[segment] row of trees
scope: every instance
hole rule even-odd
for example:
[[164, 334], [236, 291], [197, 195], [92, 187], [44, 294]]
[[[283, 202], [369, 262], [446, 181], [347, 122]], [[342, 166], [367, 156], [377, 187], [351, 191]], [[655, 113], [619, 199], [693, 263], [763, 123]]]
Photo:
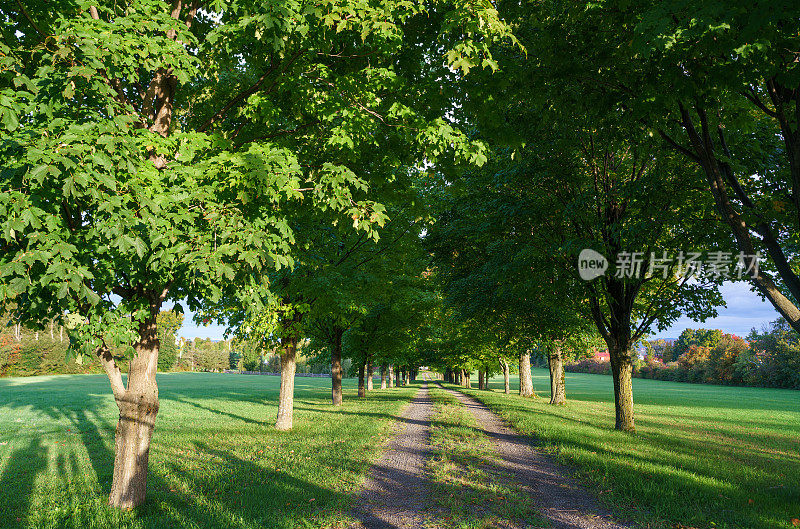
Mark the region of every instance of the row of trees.
[[[346, 257], [371, 244], [388, 217], [379, 193], [400, 190], [422, 160], [483, 162], [483, 145], [470, 139], [446, 118], [454, 97], [450, 81], [473, 68], [496, 68], [488, 46], [497, 40], [513, 38], [490, 2], [335, 2], [307, 3], [175, 0], [136, 0], [123, 5], [113, 2], [20, 2], [0, 14], [0, 155], [3, 159], [0, 210], [0, 291], [4, 303], [17, 302], [15, 319], [32, 325], [63, 313], [78, 355], [95, 357], [103, 367], [120, 411], [110, 505], [128, 509], [145, 499], [149, 446], [159, 408], [156, 374], [160, 346], [157, 317], [162, 308], [184, 300], [199, 317], [231, 321], [246, 333], [270, 329], [284, 347], [282, 397], [289, 394], [295, 346], [307, 322], [337, 347], [355, 312], [366, 312], [365, 306], [334, 312], [329, 320], [310, 316], [328, 304], [350, 305], [345, 297], [317, 296], [303, 284], [316, 281], [320, 292], [341, 288], [334, 277], [315, 273], [346, 265], [350, 274], [370, 266]], [[129, 366], [127, 381], [122, 378], [123, 357]]]
[[[800, 331], [800, 290], [795, 251], [800, 220], [800, 80], [796, 10], [792, 5], [709, 3], [690, 9], [680, 2], [629, 1], [622, 5], [476, 0], [276, 2], [136, 0], [128, 3], [62, 1], [15, 6], [0, 13], [0, 155], [3, 161], [0, 201], [0, 295], [19, 323], [33, 326], [60, 314], [78, 358], [95, 357], [107, 375], [120, 413], [110, 505], [129, 508], [144, 502], [149, 447], [159, 406], [156, 377], [165, 323], [157, 321], [161, 309], [185, 302], [200, 320], [226, 323], [239, 342], [280, 353], [281, 383], [277, 428], [291, 428], [298, 343], [307, 338], [330, 355], [333, 405], [342, 404], [342, 359], [348, 356], [361, 374], [390, 365], [413, 376], [415, 365], [431, 365], [469, 384], [467, 373], [519, 370], [521, 395], [531, 396], [530, 355], [544, 355], [550, 365], [552, 404], [565, 402], [564, 351], [605, 345], [611, 356], [617, 429], [635, 430], [632, 387], [633, 345], [653, 329], [667, 327], [682, 313], [699, 320], [714, 315], [728, 271], [688, 275], [684, 258], [668, 260], [675, 251], [741, 255], [741, 273]], [[575, 265], [586, 248], [612, 260], [607, 274], [586, 282]]]
[[[796, 5], [708, 3], [690, 8], [681, 2], [633, 2], [621, 5], [544, 2], [500, 2], [499, 9], [525, 49], [500, 44], [492, 50], [501, 72], [491, 77], [480, 74], [464, 80], [465, 102], [455, 110], [491, 148], [489, 163], [456, 179], [440, 174], [441, 213], [426, 239], [434, 255], [447, 299], [461, 320], [477, 322], [503, 338], [502, 343], [542, 344], [551, 360], [554, 392], [561, 393], [560, 344], [579, 335], [600, 336], [609, 350], [618, 430], [635, 430], [631, 381], [635, 355], [632, 346], [653, 330], [667, 328], [681, 313], [700, 321], [713, 315], [722, 301], [717, 286], [726, 279], [745, 279], [779, 311], [789, 326], [800, 330], [796, 242], [800, 219], [800, 137], [796, 113], [800, 106]], [[581, 279], [577, 264], [584, 249], [611, 261], [593, 280]], [[687, 258], [694, 251], [701, 262], [728, 259], [726, 266], [693, 270]]]

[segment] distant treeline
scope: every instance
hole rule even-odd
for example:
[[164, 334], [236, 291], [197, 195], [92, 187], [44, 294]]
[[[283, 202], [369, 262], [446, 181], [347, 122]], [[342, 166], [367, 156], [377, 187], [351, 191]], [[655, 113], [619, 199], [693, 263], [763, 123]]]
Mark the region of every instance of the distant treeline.
[[[782, 320], [777, 320], [759, 332], [754, 329], [745, 339], [718, 330], [686, 329], [673, 345], [661, 340], [649, 342], [646, 358], [635, 360], [634, 377], [683, 382], [800, 389], [800, 336]], [[589, 358], [567, 365], [566, 371], [601, 374], [611, 374], [610, 362]]]

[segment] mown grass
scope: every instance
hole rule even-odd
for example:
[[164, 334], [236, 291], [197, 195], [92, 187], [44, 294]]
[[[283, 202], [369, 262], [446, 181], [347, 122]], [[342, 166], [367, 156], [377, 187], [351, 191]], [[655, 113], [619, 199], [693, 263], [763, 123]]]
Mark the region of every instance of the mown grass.
[[534, 384], [541, 398], [528, 399], [502, 394], [502, 378], [495, 378], [489, 383], [492, 391], [464, 390], [500, 414], [521, 432], [534, 436], [545, 449], [557, 455], [558, 459], [571, 465], [578, 477], [595, 486], [601, 499], [624, 517], [651, 528], [673, 527], [775, 529], [795, 527], [793, 520], [800, 518], [800, 392], [789, 390], [727, 387], [634, 379], [636, 434], [614, 431], [613, 385], [610, 376], [583, 374], [568, 374], [566, 379], [568, 404], [562, 407], [549, 406], [549, 382], [547, 370], [535, 369]]
[[500, 527], [507, 527], [509, 523], [518, 523], [524, 526], [542, 526], [546, 524], [538, 514], [530, 498], [519, 490], [513, 480], [513, 476], [503, 476], [497, 466], [497, 456], [490, 438], [479, 428], [472, 413], [448, 393], [440, 389], [431, 389], [430, 395], [434, 403], [434, 415], [432, 419], [431, 440], [433, 456], [428, 463], [428, 468], [433, 484], [433, 495], [438, 510], [436, 528], [470, 529]]
[[296, 382], [295, 429], [287, 434], [275, 431], [272, 425], [277, 412], [278, 377], [189, 373], [185, 374], [159, 374], [161, 407], [151, 450], [147, 503], [133, 512], [121, 512], [105, 507], [113, 468], [113, 438], [118, 414], [104, 376], [84, 375], [0, 379], [0, 527], [72, 528], [257, 527], [313, 527], [334, 525], [346, 517], [349, 494], [358, 487], [381, 445], [391, 421], [415, 392], [417, 387], [376, 390], [365, 400], [357, 400], [354, 381], [345, 380], [345, 404], [338, 410], [330, 405], [330, 378], [298, 378]]

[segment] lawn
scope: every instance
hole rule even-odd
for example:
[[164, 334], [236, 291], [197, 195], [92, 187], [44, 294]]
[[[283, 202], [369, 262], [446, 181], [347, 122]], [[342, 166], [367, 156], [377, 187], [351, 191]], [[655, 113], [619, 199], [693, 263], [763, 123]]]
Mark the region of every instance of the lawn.
[[518, 430], [534, 436], [541, 445], [571, 467], [579, 478], [595, 487], [602, 501], [627, 518], [653, 528], [670, 527], [774, 529], [795, 527], [792, 520], [800, 518], [800, 391], [716, 386], [633, 379], [637, 433], [630, 434], [614, 431], [613, 385], [610, 376], [568, 373], [566, 379], [568, 403], [565, 407], [549, 406], [549, 379], [546, 369], [535, 369], [534, 384], [540, 399], [524, 399], [515, 394], [502, 395], [502, 377], [490, 381], [491, 391], [465, 390], [502, 415]]
[[345, 380], [345, 404], [338, 410], [330, 405], [330, 378], [296, 378], [295, 429], [289, 433], [280, 433], [271, 428], [277, 412], [278, 377], [267, 376], [177, 373], [159, 375], [161, 405], [151, 452], [147, 503], [135, 512], [119, 512], [105, 506], [113, 468], [113, 439], [118, 413], [103, 375], [79, 375], [0, 379], [0, 527], [86, 528], [97, 527], [154, 528], [173, 527], [313, 527], [330, 525], [343, 518], [349, 494], [359, 486], [371, 461], [375, 458], [393, 418], [415, 391], [415, 387], [374, 391], [366, 401], [356, 399], [354, 380]]

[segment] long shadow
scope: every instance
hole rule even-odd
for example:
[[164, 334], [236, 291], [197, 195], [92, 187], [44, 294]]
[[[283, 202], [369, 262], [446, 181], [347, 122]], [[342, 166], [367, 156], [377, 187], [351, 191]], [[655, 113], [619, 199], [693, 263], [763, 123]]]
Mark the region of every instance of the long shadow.
[[0, 527], [15, 527], [24, 525], [25, 518], [30, 508], [30, 499], [34, 490], [33, 486], [39, 473], [43, 471], [47, 465], [47, 449], [43, 447], [39, 439], [31, 439], [26, 446], [12, 451], [5, 462], [0, 480]]
[[[617, 503], [632, 503], [626, 510], [632, 516], [640, 519], [647, 514], [642, 504], [671, 520], [680, 519], [682, 523], [702, 526], [711, 520], [727, 522], [732, 526], [772, 528], [776, 522], [768, 520], [775, 508], [758, 509], [760, 496], [767, 505], [766, 495], [789, 506], [800, 491], [796, 486], [769, 487], [776, 478], [764, 472], [759, 475], [749, 473], [740, 480], [732, 481], [730, 471], [720, 464], [718, 473], [713, 465], [702, 465], [697, 459], [698, 453], [714, 453], [726, 447], [723, 443], [710, 439], [695, 439], [677, 434], [675, 430], [638, 432], [631, 440], [637, 440], [628, 450], [604, 450], [599, 441], [593, 444], [590, 440], [562, 439], [559, 443], [560, 449], [569, 449], [598, 454], [598, 458], [615, 461], [614, 482], [602, 486], [605, 492], [617, 497]], [[573, 463], [559, 464], [599, 493], [600, 488], [586, 479], [593, 473], [607, 474], [608, 470], [603, 463], [589, 463], [585, 461], [580, 465]], [[661, 446], [685, 460], [684, 464], [636, 451], [638, 441], [647, 446]], [[672, 490], [684, 496], [686, 508], [680, 513], [674, 512], [675, 508], [663, 495], [664, 490]], [[694, 497], [703, 502], [710, 498], [721, 498], [714, 501], [720, 506], [712, 512], [692, 508]], [[743, 448], [740, 457], [760, 458], [763, 465], [768, 465], [767, 460], [774, 459], [776, 464], [780, 458]], [[623, 498], [613, 490], [626, 488], [640, 491], [635, 506], [629, 498]], [[579, 422], [582, 427], [605, 429], [600, 425], [559, 416], [566, 423]], [[532, 416], [546, 412], [530, 408], [516, 407], [518, 412]], [[522, 434], [535, 447], [541, 442], [534, 434]], [[751, 501], [754, 506], [743, 510], [740, 504]], [[796, 466], [795, 458], [782, 458], [788, 464]], [[627, 434], [618, 434], [618, 440], [623, 441]], [[498, 412], [495, 406], [487, 404], [488, 408]], [[761, 465], [751, 463], [758, 469]], [[742, 447], [737, 447], [737, 456]], [[664, 426], [653, 422], [653, 426]]]
[[347, 496], [283, 472], [268, 469], [224, 451], [214, 448], [203, 442], [194, 442], [195, 447], [215, 472], [190, 471], [177, 461], [169, 463], [163, 468], [151, 470], [148, 482], [149, 501], [139, 509], [139, 520], [147, 527], [164, 527], [164, 518], [173, 519], [172, 527], [188, 526], [213, 528], [224, 527], [281, 527], [310, 525], [323, 508], [344, 505]]
[[217, 409], [207, 406], [185, 399], [173, 399], [177, 402], [189, 405], [196, 408], [211, 412], [212, 413], [221, 415], [250, 424], [261, 425], [265, 425], [269, 424], [269, 421], [261, 421]]

